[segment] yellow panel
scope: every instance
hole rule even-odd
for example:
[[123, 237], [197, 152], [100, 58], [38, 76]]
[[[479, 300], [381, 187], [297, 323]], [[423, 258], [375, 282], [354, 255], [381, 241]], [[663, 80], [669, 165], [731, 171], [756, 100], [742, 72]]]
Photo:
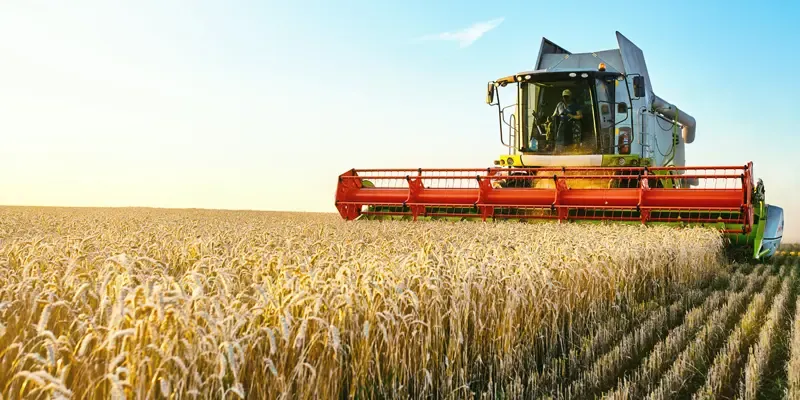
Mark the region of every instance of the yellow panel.
[[497, 80], [495, 81], [499, 84], [506, 84], [515, 82], [515, 76], [513, 75], [505, 77], [504, 77]]
[[[507, 166], [518, 167], [522, 165], [521, 159], [521, 155], [502, 155], [498, 157], [497, 161], [499, 161], [499, 165], [503, 166]], [[509, 159], [513, 161], [513, 164], [508, 162]]]

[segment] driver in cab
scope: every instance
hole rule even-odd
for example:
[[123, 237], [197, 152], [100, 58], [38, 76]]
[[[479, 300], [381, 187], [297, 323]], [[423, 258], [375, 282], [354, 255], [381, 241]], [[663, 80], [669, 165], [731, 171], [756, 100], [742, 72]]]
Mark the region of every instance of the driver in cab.
[[562, 93], [562, 101], [557, 104], [551, 119], [558, 119], [558, 123], [555, 140], [556, 152], [563, 151], [568, 141], [577, 144], [580, 140], [580, 126], [576, 123], [582, 118], [582, 114], [580, 107], [574, 99], [570, 90], [566, 88]]
[[552, 116], [555, 117], [565, 114], [568, 118], [573, 119], [580, 120], [582, 117], [582, 113], [578, 104], [574, 100], [571, 95], [571, 91], [569, 89], [565, 89], [562, 93], [562, 101], [558, 103], [556, 107]]

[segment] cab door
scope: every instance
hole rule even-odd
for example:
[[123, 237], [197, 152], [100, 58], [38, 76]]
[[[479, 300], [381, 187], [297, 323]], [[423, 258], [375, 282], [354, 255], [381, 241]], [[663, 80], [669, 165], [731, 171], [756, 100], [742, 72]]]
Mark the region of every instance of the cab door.
[[615, 80], [605, 81], [597, 78], [595, 90], [596, 90], [598, 123], [599, 127], [597, 131], [597, 148], [600, 154], [614, 154], [614, 131], [616, 123], [616, 115], [617, 113], [615, 101]]

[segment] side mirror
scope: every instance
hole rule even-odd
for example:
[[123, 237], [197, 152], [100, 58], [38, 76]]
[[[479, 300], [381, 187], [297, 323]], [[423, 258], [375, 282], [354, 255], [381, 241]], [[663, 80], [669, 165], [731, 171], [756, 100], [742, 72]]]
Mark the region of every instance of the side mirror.
[[617, 113], [627, 113], [628, 109], [627, 104], [623, 102], [619, 102], [621, 103], [617, 103]]
[[642, 98], [645, 97], [645, 86], [644, 77], [639, 75], [640, 76], [634, 76], [633, 79], [634, 93], [634, 97], [638, 98]]
[[486, 103], [488, 104], [492, 104], [494, 100], [494, 96], [495, 90], [494, 82], [490, 82], [487, 84]]

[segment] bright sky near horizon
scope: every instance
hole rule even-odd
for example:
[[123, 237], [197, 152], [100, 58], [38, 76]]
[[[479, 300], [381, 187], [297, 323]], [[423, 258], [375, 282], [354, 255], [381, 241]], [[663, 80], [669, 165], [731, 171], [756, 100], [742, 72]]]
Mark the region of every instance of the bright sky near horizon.
[[800, 188], [796, 102], [793, 96], [800, 88], [794, 67], [800, 63], [799, 5], [786, 2], [695, 1], [598, 3], [589, 1], [552, 2], [310, 1], [219, 1], [56, 2], [16, 0], [0, 3], [0, 139], [0, 204], [27, 205], [188, 207], [332, 212], [336, 176], [351, 168], [404, 167], [484, 167], [505, 150], [499, 143], [496, 110], [484, 104], [485, 82], [533, 67], [542, 35], [573, 52], [615, 49], [617, 29], [643, 49], [655, 93], [697, 118], [697, 139], [687, 147], [687, 164], [740, 165], [753, 160], [757, 177], [765, 181], [768, 202], [782, 206], [786, 213], [785, 241], [800, 241], [800, 204], [792, 197]]

